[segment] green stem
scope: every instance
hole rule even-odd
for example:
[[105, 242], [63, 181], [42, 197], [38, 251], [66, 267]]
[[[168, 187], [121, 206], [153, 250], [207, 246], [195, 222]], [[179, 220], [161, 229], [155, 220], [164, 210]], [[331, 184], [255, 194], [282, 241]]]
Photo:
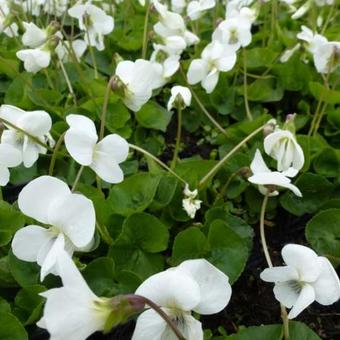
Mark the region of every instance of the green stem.
[[248, 96], [247, 74], [247, 56], [246, 51], [247, 50], [243, 49], [243, 64], [244, 74], [243, 78], [244, 80], [243, 84], [244, 92], [244, 100], [246, 113], [248, 120], [252, 121], [253, 119], [250, 109], [249, 105]]
[[[98, 72], [96, 60], [94, 53], [93, 47], [89, 42], [88, 46], [89, 46], [90, 55], [91, 57], [94, 70], [94, 78], [97, 79], [98, 79]], [[88, 29], [86, 26], [86, 33], [88, 41], [90, 42], [90, 38], [89, 36]]]
[[268, 125], [268, 123], [266, 123], [254, 131], [239, 143], [228, 153], [210, 170], [200, 181], [198, 186], [201, 187], [205, 184], [206, 181], [210, 179], [224, 164], [230, 157], [244, 145], [252, 138], [256, 135], [263, 130], [264, 127]]
[[106, 118], [107, 111], [109, 99], [110, 98], [111, 88], [113, 78], [110, 78], [110, 79], [107, 85], [105, 92], [103, 105], [100, 120], [100, 126], [99, 137], [99, 141], [103, 139], [105, 130]]
[[186, 339], [181, 333], [178, 329], [177, 327], [170, 317], [156, 304], [152, 301], [142, 296], [138, 295], [135, 296], [137, 296], [147, 305], [151, 308], [165, 321], [175, 334], [179, 340], [186, 340]]
[[81, 167], [79, 169], [74, 182], [72, 187], [71, 191], [74, 192], [76, 188], [81, 176], [84, 169], [84, 167], [82, 164]]
[[48, 73], [47, 69], [44, 69], [44, 73], [45, 75], [50, 88], [54, 90], [55, 90], [54, 84], [53, 83]]
[[184, 184], [187, 184], [187, 182], [175, 172], [164, 163], [156, 157], [147, 151], [140, 147], [133, 144], [129, 144], [129, 146], [130, 148], [140, 152], [154, 160], [157, 163], [171, 174]]
[[50, 163], [49, 170], [49, 175], [52, 176], [53, 174], [55, 164], [58, 152], [62, 143], [64, 139], [65, 133], [67, 132], [64, 132], [59, 138], [54, 148]]
[[151, 8], [151, 4], [152, 5], [150, 1], [147, 1], [146, 7], [147, 5], [144, 21], [143, 40], [142, 55], [142, 59], [144, 59], [146, 58], [148, 43], [148, 30], [149, 16]]
[[5, 119], [0, 117], [0, 121], [1, 121], [5, 124], [22, 133], [28, 137], [36, 143], [50, 151], [53, 152], [53, 149], [43, 142], [37, 137], [33, 135], [18, 127], [12, 123]]
[[96, 226], [99, 233], [104, 241], [110, 246], [112, 246], [114, 242], [106, 227], [107, 226], [101, 225], [97, 222], [96, 221]]
[[178, 114], [177, 131], [175, 148], [172, 161], [171, 164], [171, 169], [174, 169], [176, 166], [180, 145], [181, 138], [182, 122], [182, 109], [180, 105], [178, 107]]
[[[264, 197], [263, 202], [261, 207], [260, 218], [260, 234], [262, 247], [266, 260], [268, 267], [271, 268], [273, 267], [267, 244], [265, 234], [265, 224], [264, 226], [265, 214], [269, 196], [267, 193]], [[286, 309], [281, 303], [280, 305], [281, 313], [281, 317], [283, 322], [284, 338], [285, 340], [289, 340], [289, 321]]]
[[69, 92], [73, 99], [74, 104], [77, 105], [77, 102], [75, 94], [71, 83], [65, 68], [62, 61], [60, 59], [59, 62], [58, 62], [62, 71], [64, 77], [69, 90]]

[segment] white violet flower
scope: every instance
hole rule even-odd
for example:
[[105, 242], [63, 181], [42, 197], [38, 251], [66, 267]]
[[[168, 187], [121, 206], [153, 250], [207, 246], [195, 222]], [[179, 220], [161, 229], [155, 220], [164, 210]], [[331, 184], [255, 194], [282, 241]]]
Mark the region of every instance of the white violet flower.
[[290, 189], [297, 197], [302, 197], [300, 190], [296, 186], [292, 184], [290, 179], [280, 172], [276, 171], [271, 171], [265, 163], [259, 150], [257, 149], [253, 160], [250, 167], [254, 175], [248, 178], [248, 181], [259, 186], [259, 191], [264, 195], [275, 196], [279, 194], [275, 187], [280, 187]]
[[62, 251], [66, 250], [71, 256], [75, 250], [80, 251], [88, 250], [92, 245], [94, 239], [95, 227], [95, 211], [92, 201], [80, 194], [72, 193], [67, 184], [59, 179], [49, 176], [41, 176], [28, 183], [21, 191], [18, 198], [18, 205], [20, 210], [26, 215], [47, 226], [29, 225], [16, 232], [12, 242], [12, 249], [15, 256], [22, 260], [30, 262], [37, 262], [41, 267], [41, 281], [49, 273], [59, 274], [56, 267], [56, 262]]
[[10, 174], [8, 167], [9, 168], [15, 167], [19, 165], [22, 161], [21, 153], [16, 148], [9, 144], [1, 143], [0, 146], [0, 186], [5, 186], [9, 182]]
[[178, 104], [179, 105], [183, 108], [190, 106], [192, 97], [192, 95], [189, 88], [181, 86], [173, 86], [171, 89], [171, 96], [168, 102], [167, 107], [168, 111], [170, 111], [174, 106], [175, 108]]
[[196, 198], [198, 194], [198, 190], [196, 188], [194, 191], [190, 191], [189, 186], [190, 185], [186, 184], [183, 192], [185, 197], [182, 201], [182, 204], [183, 208], [187, 213], [189, 217], [194, 218], [196, 213], [201, 207], [201, 205], [202, 201], [197, 199]]
[[282, 248], [282, 257], [286, 265], [264, 269], [260, 276], [263, 281], [275, 283], [274, 290], [275, 298], [286, 307], [291, 309], [287, 317], [291, 319], [296, 317], [306, 308], [312, 303], [316, 301], [322, 305], [330, 305], [340, 299], [340, 281], [332, 265], [326, 257], [319, 256], [311, 249], [301, 245], [293, 244], [289, 244]]
[[[52, 125], [52, 121], [50, 115], [44, 111], [25, 111], [14, 106], [10, 105], [2, 105], [0, 108], [0, 117], [6, 120], [10, 123], [33, 136], [43, 143], [49, 142], [52, 146], [55, 143], [49, 133]], [[3, 131], [0, 142], [12, 145], [14, 147], [22, 154], [22, 160], [25, 167], [31, 167], [37, 160], [40, 154], [45, 154], [47, 151], [45, 147], [39, 144], [34, 140], [22, 132], [5, 123], [4, 123], [7, 129]]]
[[[186, 260], [178, 266], [156, 274], [150, 277], [140, 285], [135, 294], [143, 296], [149, 299], [160, 306], [173, 320], [180, 332], [184, 335], [187, 340], [203, 340], [203, 332], [201, 323], [191, 315], [191, 311], [205, 315], [217, 313], [225, 308], [229, 301], [231, 296], [231, 287], [227, 276], [222, 272], [204, 259]], [[172, 331], [165, 322], [154, 310], [148, 309], [139, 316], [133, 336], [131, 340], [143, 340], [147, 339], [160, 340], [164, 339], [173, 340], [177, 339], [176, 335]]]
[[66, 117], [66, 121], [70, 127], [66, 132], [65, 137], [65, 146], [72, 157], [80, 164], [84, 166], [89, 166], [100, 178], [109, 183], [118, 183], [123, 181], [124, 175], [122, 170], [119, 165], [121, 163], [128, 157], [129, 145], [125, 139], [116, 134], [112, 134], [105, 136], [99, 143], [95, 125], [92, 120], [84, 116], [72, 114]]

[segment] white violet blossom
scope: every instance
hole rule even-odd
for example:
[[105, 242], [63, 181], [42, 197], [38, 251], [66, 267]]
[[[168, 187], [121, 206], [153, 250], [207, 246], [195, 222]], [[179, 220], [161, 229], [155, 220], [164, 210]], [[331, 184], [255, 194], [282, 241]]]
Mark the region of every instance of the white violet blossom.
[[9, 182], [10, 174], [8, 167], [9, 168], [15, 167], [19, 165], [22, 161], [21, 153], [16, 148], [9, 144], [1, 143], [0, 146], [0, 186], [5, 186]]
[[119, 165], [121, 163], [128, 157], [129, 145], [125, 139], [116, 134], [112, 134], [105, 136], [99, 143], [95, 125], [92, 120], [84, 116], [72, 114], [66, 117], [66, 120], [70, 127], [66, 132], [65, 137], [65, 146], [72, 157], [80, 164], [84, 166], [89, 166], [100, 178], [109, 183], [118, 183], [123, 181], [124, 175], [122, 170]]
[[173, 86], [171, 89], [171, 96], [169, 99], [167, 106], [168, 111], [170, 111], [174, 106], [175, 108], [178, 104], [179, 105], [183, 108], [190, 106], [192, 97], [192, 95], [189, 88], [181, 86]]
[[282, 248], [282, 257], [286, 265], [264, 269], [260, 276], [263, 281], [275, 283], [274, 292], [275, 298], [286, 307], [291, 309], [287, 317], [291, 319], [296, 317], [306, 308], [312, 303], [316, 301], [322, 305], [330, 305], [340, 299], [340, 281], [332, 265], [326, 257], [319, 256], [311, 249], [301, 245], [293, 244], [289, 244]]
[[[156, 274], [150, 277], [140, 285], [135, 294], [143, 296], [149, 299], [160, 306], [172, 319], [179, 330], [188, 340], [203, 340], [203, 332], [201, 323], [191, 315], [191, 311], [205, 315], [217, 313], [225, 308], [229, 301], [231, 296], [231, 287], [227, 276], [222, 272], [204, 259], [186, 260], [178, 266]], [[133, 336], [131, 340], [143, 340], [147, 339], [160, 340], [164, 339], [173, 340], [177, 339], [176, 335], [172, 331], [165, 322], [154, 310], [148, 309], [139, 316]]]
[[72, 193], [67, 184], [59, 179], [49, 176], [41, 176], [28, 183], [21, 191], [18, 198], [18, 205], [20, 210], [26, 215], [34, 219], [47, 227], [43, 227], [38, 225], [29, 225], [16, 232], [12, 242], [12, 249], [15, 256], [22, 260], [30, 262], [37, 262], [41, 267], [41, 281], [49, 273], [59, 274], [56, 267], [56, 262], [62, 251], [65, 250], [71, 255], [76, 251], [84, 251], [89, 249], [93, 244], [95, 228], [95, 211], [92, 201], [80, 194]]
[[197, 199], [196, 198], [198, 194], [198, 190], [196, 188], [194, 191], [190, 191], [189, 186], [190, 185], [186, 184], [183, 192], [185, 197], [182, 201], [182, 204], [183, 208], [187, 213], [189, 217], [194, 218], [196, 213], [201, 207], [201, 205], [202, 201]]

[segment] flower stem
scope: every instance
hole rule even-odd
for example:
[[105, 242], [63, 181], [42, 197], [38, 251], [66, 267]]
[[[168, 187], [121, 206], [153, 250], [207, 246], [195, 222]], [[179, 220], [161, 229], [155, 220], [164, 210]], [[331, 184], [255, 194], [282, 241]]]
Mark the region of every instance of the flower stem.
[[171, 164], [171, 169], [173, 170], [176, 166], [179, 150], [181, 137], [182, 123], [182, 109], [179, 104], [178, 107], [178, 117], [177, 128], [176, 143], [172, 161]]
[[22, 133], [28, 137], [36, 143], [45, 148], [48, 150], [53, 152], [53, 149], [43, 142], [37, 137], [29, 133], [22, 129], [5, 119], [1, 117], [0, 116], [0, 121], [18, 131]]
[[184, 184], [188, 183], [187, 182], [175, 172], [164, 163], [156, 157], [147, 151], [140, 147], [133, 144], [129, 144], [129, 146], [130, 148], [140, 152], [154, 160], [157, 163], [171, 174]]
[[250, 109], [249, 104], [248, 97], [248, 93], [247, 74], [247, 54], [245, 49], [243, 49], [243, 69], [244, 73], [243, 77], [244, 81], [243, 83], [244, 93], [244, 101], [246, 113], [248, 120], [252, 121], [253, 119]]
[[67, 85], [69, 90], [69, 92], [72, 97], [74, 104], [77, 105], [77, 102], [75, 94], [71, 83], [65, 68], [62, 61], [60, 60], [59, 59], [59, 64], [65, 79]]
[[163, 318], [163, 319], [173, 331], [179, 340], [186, 340], [186, 339], [178, 329], [174, 322], [171, 319], [159, 306], [150, 300], [142, 296], [137, 295], [140, 300], [144, 301], [146, 305], [147, 305], [155, 311], [159, 316]]
[[[96, 60], [93, 47], [89, 42], [88, 46], [89, 46], [89, 50], [92, 61], [93, 66], [94, 70], [94, 78], [97, 79], [98, 79], [98, 72]], [[91, 42], [88, 30], [88, 27], [86, 27], [86, 33], [88, 41]]]
[[107, 85], [105, 92], [103, 105], [100, 120], [100, 126], [99, 137], [99, 141], [103, 139], [105, 130], [106, 118], [107, 111], [109, 99], [110, 98], [111, 88], [113, 78], [111, 77]]
[[113, 240], [107, 229], [105, 225], [101, 225], [97, 222], [96, 221], [96, 226], [99, 233], [104, 241], [110, 246], [114, 245], [113, 244]]
[[[269, 252], [266, 240], [265, 233], [264, 218], [265, 220], [265, 213], [269, 197], [267, 193], [264, 197], [261, 209], [260, 216], [260, 233], [262, 248], [269, 268], [272, 268], [273, 266]], [[289, 321], [286, 309], [280, 302], [281, 313], [281, 317], [283, 322], [284, 336], [284, 340], [289, 340]]]
[[65, 133], [67, 132], [64, 132], [59, 138], [54, 148], [50, 163], [49, 170], [49, 175], [52, 176], [53, 174], [55, 164], [58, 152], [62, 143], [64, 139]]
[[72, 187], [71, 191], [74, 192], [76, 188], [81, 176], [84, 169], [84, 168], [83, 164], [79, 169], [74, 182]]
[[263, 128], [269, 123], [266, 123], [260, 127], [252, 132], [252, 133], [245, 138], [239, 143], [228, 153], [204, 176], [199, 182], [199, 187], [202, 187], [208, 179], [214, 175], [224, 164], [230, 157], [244, 145], [253, 137], [263, 130]]
[[146, 5], [147, 6], [144, 21], [143, 39], [142, 54], [142, 59], [144, 59], [146, 58], [148, 43], [148, 30], [149, 16], [151, 8], [151, 4], [152, 5], [150, 1], [148, 1]]

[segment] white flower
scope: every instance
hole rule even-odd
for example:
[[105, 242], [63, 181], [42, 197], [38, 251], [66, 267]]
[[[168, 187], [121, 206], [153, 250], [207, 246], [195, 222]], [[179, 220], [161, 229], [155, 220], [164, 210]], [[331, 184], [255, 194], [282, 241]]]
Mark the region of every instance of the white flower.
[[334, 269], [327, 258], [319, 256], [311, 249], [307, 247], [295, 244], [289, 244], [282, 248], [282, 258], [287, 266], [282, 266], [265, 269], [260, 276], [263, 281], [275, 283], [274, 292], [276, 299], [288, 308], [292, 308], [287, 316], [291, 319], [297, 317], [302, 311], [315, 301], [323, 305], [330, 305], [337, 301], [340, 297], [340, 282]]
[[172, 11], [181, 14], [183, 12], [187, 5], [187, 0], [171, 0], [171, 7]]
[[65, 12], [67, 9], [69, 4], [69, 0], [46, 0], [48, 1], [43, 0], [39, 0], [42, 4], [44, 6], [43, 8], [46, 13], [58, 16], [62, 16]]
[[300, 191], [295, 185], [291, 184], [291, 180], [284, 175], [280, 172], [276, 171], [272, 172], [266, 165], [259, 150], [257, 149], [253, 160], [250, 166], [253, 173], [253, 175], [247, 179], [252, 183], [259, 185], [259, 190], [262, 194], [271, 196], [275, 196], [280, 193], [276, 190], [275, 190], [277, 186], [289, 189], [298, 197], [303, 197]]
[[5, 186], [9, 182], [10, 174], [8, 168], [10, 168], [18, 166], [22, 161], [21, 153], [14, 147], [13, 146], [9, 144], [1, 143], [0, 146], [0, 186]]
[[162, 77], [162, 70], [155, 66], [152, 62], [143, 59], [139, 59], [134, 62], [130, 61], [121, 61], [117, 66], [116, 71], [116, 75], [123, 84], [124, 86], [124, 94], [123, 101], [127, 107], [136, 112], [151, 98], [153, 89], [157, 87]]
[[95, 46], [99, 51], [104, 50], [104, 45], [103, 36], [111, 33], [114, 27], [114, 21], [112, 17], [106, 14], [103, 10], [89, 2], [82, 4], [79, 2], [68, 10], [68, 14], [72, 17], [78, 19], [79, 27], [81, 30], [86, 31], [85, 37], [85, 41], [91, 46]]
[[[0, 118], [4, 119], [38, 139], [44, 143], [51, 138], [49, 134], [52, 124], [51, 118], [47, 112], [43, 111], [25, 111], [10, 105], [2, 105], [0, 108]], [[22, 132], [15, 129], [5, 123], [7, 130], [3, 131], [0, 142], [9, 144], [13, 146], [21, 152], [23, 162], [25, 167], [31, 167], [37, 160], [40, 154], [45, 154], [47, 150]]]
[[[70, 45], [69, 41], [60, 42], [62, 41], [60, 41], [55, 50], [59, 59], [63, 62], [67, 62], [72, 61], [72, 58], [70, 58], [70, 53], [69, 48], [70, 50]], [[71, 45], [74, 52], [75, 56], [77, 58], [78, 62], [82, 56], [85, 52], [87, 47], [87, 43], [83, 40], [79, 39], [75, 39], [77, 40], [72, 41]]]
[[95, 125], [92, 120], [84, 116], [71, 114], [66, 117], [66, 121], [70, 127], [66, 132], [65, 137], [65, 145], [68, 151], [71, 155], [79, 164], [90, 167], [101, 178], [105, 181], [111, 183], [118, 183], [123, 181], [124, 176], [123, 172], [119, 166], [119, 163], [125, 161], [128, 155], [129, 146], [125, 139], [116, 134], [112, 134], [108, 135], [98, 142], [98, 137]]
[[232, 16], [221, 22], [215, 30], [213, 34], [212, 39], [219, 42], [223, 45], [227, 45], [227, 48], [236, 51], [241, 47], [246, 47], [251, 43], [252, 37], [251, 32], [252, 18], [247, 11], [245, 14], [244, 9], [240, 12], [235, 12]]
[[297, 36], [298, 39], [305, 41], [305, 45], [308, 51], [312, 53], [313, 54], [322, 46], [329, 41], [323, 36], [319, 34], [314, 34], [312, 30], [305, 26], [301, 26], [301, 32], [298, 33]]
[[154, 0], [153, 4], [155, 8], [159, 14], [159, 21], [153, 27], [155, 32], [161, 37], [165, 39], [166, 38], [174, 36], [181, 37], [185, 42], [187, 46], [190, 46], [197, 43], [199, 39], [196, 35], [191, 32], [187, 30], [184, 20], [180, 14], [169, 11], [165, 5], [161, 4], [158, 0]]
[[181, 86], [173, 86], [171, 89], [171, 96], [168, 102], [167, 107], [168, 111], [169, 111], [174, 107], [174, 103], [176, 105], [180, 104], [182, 108], [184, 108], [188, 106], [190, 106], [191, 103], [192, 95], [189, 88]]
[[188, 15], [190, 19], [195, 20], [200, 18], [204, 13], [206, 11], [216, 6], [216, 1], [214, 0], [201, 0], [195, 1], [197, 0], [193, 1], [190, 1], [187, 7], [187, 15]]
[[[169, 269], [163, 272], [153, 275], [143, 282], [137, 290], [135, 294], [143, 296], [149, 299], [160, 306], [172, 319], [181, 333], [185, 336], [187, 340], [203, 340], [203, 330], [200, 322], [191, 316], [191, 311], [203, 314], [213, 314], [223, 310], [230, 300], [231, 294], [231, 287], [228, 281], [228, 277], [223, 273], [204, 259], [198, 259], [185, 261], [177, 267]], [[177, 340], [176, 336], [161, 317], [154, 311], [149, 309], [141, 314], [138, 319], [132, 340], [143, 340], [147, 339], [158, 340], [166, 339], [169, 340]]]
[[299, 171], [303, 167], [304, 163], [304, 155], [303, 151], [301, 147], [297, 142], [295, 137], [289, 130], [275, 129], [277, 130], [270, 134], [264, 139], [264, 149], [266, 153], [277, 161], [277, 170], [281, 172], [288, 177], [292, 177], [296, 176]]
[[33, 23], [32, 22], [28, 23], [23, 21], [23, 25], [25, 29], [25, 32], [22, 37], [22, 41], [24, 45], [33, 49], [39, 47], [45, 43], [48, 37], [48, 34], [46, 30], [41, 29]]
[[51, 55], [50, 51], [38, 48], [34, 49], [24, 49], [17, 52], [16, 55], [20, 60], [24, 62], [24, 67], [26, 71], [33, 73], [40, 71], [40, 70], [49, 66], [51, 59]]
[[188, 184], [186, 184], [183, 192], [185, 196], [185, 197], [182, 201], [182, 206], [183, 208], [187, 213], [189, 217], [194, 218], [196, 213], [201, 207], [202, 200], [197, 200], [196, 198], [198, 194], [198, 190], [196, 188], [194, 191], [190, 191]]
[[340, 64], [340, 42], [335, 42], [331, 41], [324, 44], [318, 47], [313, 55], [314, 64], [318, 72], [325, 74], [334, 71]]
[[200, 82], [207, 93], [211, 93], [215, 88], [217, 84], [219, 77], [219, 72], [226, 72], [232, 69], [236, 62], [236, 53], [228, 48], [217, 41], [213, 41], [205, 47], [203, 51], [200, 59], [194, 59], [191, 63], [189, 67], [187, 76], [189, 84], [196, 84]]
[[57, 270], [61, 278], [63, 285], [61, 288], [54, 288], [39, 294], [47, 299], [43, 311], [43, 316], [37, 324], [38, 326], [47, 330], [53, 340], [85, 340], [94, 332], [104, 330], [105, 323], [109, 316], [111, 309], [108, 303], [109, 299], [97, 297], [90, 289], [70, 257], [65, 251], [61, 251], [56, 261]]
[[48, 273], [57, 273], [56, 260], [64, 249], [71, 255], [75, 251], [88, 250], [92, 245], [95, 229], [95, 211], [92, 201], [80, 194], [72, 193], [66, 183], [56, 178], [49, 176], [41, 176], [27, 184], [20, 193], [18, 199], [18, 205], [20, 210], [26, 215], [49, 227], [45, 228], [37, 225], [29, 225], [16, 232], [12, 242], [12, 249], [15, 256], [22, 260], [30, 262], [37, 262], [41, 267], [41, 281]]

